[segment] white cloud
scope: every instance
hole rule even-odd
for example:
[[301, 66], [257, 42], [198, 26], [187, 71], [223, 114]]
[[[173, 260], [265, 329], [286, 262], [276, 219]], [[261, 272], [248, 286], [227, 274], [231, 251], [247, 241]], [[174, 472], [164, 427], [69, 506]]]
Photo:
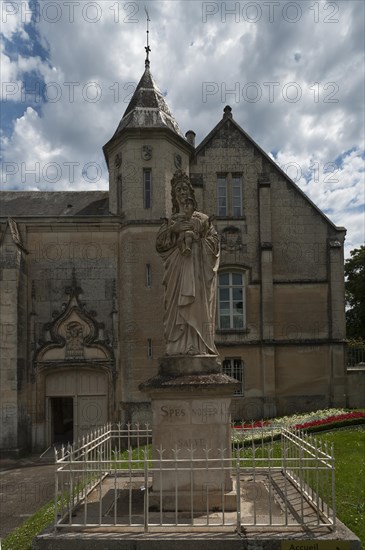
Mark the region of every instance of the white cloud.
[[25, 23], [30, 21], [30, 15], [31, 11], [30, 9], [29, 0], [13, 0], [11, 1], [2, 1], [0, 7], [1, 29], [1, 34], [7, 39], [12, 39], [14, 35], [18, 33], [24, 41], [29, 39], [28, 33], [25, 30]]
[[[355, 1], [341, 1], [329, 4], [324, 1], [299, 3], [302, 16], [294, 23], [287, 20], [296, 16], [283, 1], [270, 16], [268, 6], [257, 2], [262, 11], [260, 18], [253, 24], [254, 11], [247, 12], [246, 2], [239, 2], [239, 13], [224, 15], [224, 3], [211, 3], [216, 13], [204, 14], [207, 4], [194, 1], [155, 1], [148, 4], [150, 18], [151, 68], [160, 90], [167, 92], [167, 101], [183, 132], [194, 129], [198, 144], [221, 118], [224, 105], [231, 104], [235, 120], [267, 151], [274, 151], [279, 166], [295, 161], [303, 172], [297, 183], [321, 209], [326, 210], [333, 221], [348, 227], [348, 242], [361, 238], [362, 225], [356, 210], [363, 201], [361, 189], [363, 179], [361, 149], [364, 137], [362, 118], [364, 86], [362, 79], [364, 65], [362, 50], [363, 31], [361, 14], [365, 5]], [[13, 132], [3, 140], [5, 162], [78, 163], [77, 181], [70, 183], [66, 177], [52, 184], [44, 180], [37, 184], [39, 188], [107, 188], [107, 176], [101, 147], [113, 134], [144, 68], [145, 23], [144, 2], [121, 3], [107, 0], [98, 3], [99, 11], [85, 9], [86, 4], [75, 2], [73, 19], [69, 7], [63, 4], [59, 21], [52, 23], [53, 12], [41, 13], [36, 29], [41, 43], [48, 52], [48, 60], [42, 60], [40, 54], [4, 57], [6, 74], [10, 82], [20, 83], [27, 71], [35, 71], [43, 80], [51, 102], [43, 105], [40, 114], [24, 105], [24, 114], [14, 121]], [[12, 20], [9, 16], [5, 35], [16, 45], [17, 36], [29, 37], [21, 20], [15, 14]], [[89, 162], [100, 164], [102, 174], [99, 181], [91, 183], [82, 178], [82, 167]], [[327, 164], [344, 157], [338, 172], [329, 175]], [[35, 184], [31, 177], [22, 182], [14, 176], [7, 181], [20, 187]], [[213, 83], [214, 94], [203, 96], [205, 83]], [[253, 103], [249, 97], [255, 90], [261, 93], [261, 98]], [[301, 93], [298, 101], [291, 101], [296, 89]], [[226, 4], [227, 9], [238, 3]], [[13, 100], [22, 101], [17, 95]]]

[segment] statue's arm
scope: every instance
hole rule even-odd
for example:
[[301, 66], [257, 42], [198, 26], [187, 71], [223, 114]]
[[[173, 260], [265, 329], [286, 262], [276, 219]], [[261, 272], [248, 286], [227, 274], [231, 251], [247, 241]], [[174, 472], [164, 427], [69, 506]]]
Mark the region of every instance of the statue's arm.
[[176, 244], [176, 234], [172, 231], [168, 220], [166, 220], [160, 228], [156, 240], [156, 249], [158, 253], [162, 253], [167, 251], [173, 248]]
[[204, 238], [204, 241], [207, 248], [212, 254], [213, 256], [217, 256], [219, 253], [219, 237], [217, 232], [212, 224], [210, 223], [208, 230]]

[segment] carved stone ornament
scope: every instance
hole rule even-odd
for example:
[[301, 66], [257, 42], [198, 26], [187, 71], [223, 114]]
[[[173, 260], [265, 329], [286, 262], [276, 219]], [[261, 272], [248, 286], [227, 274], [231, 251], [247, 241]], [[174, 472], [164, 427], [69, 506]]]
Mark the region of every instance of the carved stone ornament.
[[84, 350], [83, 346], [84, 334], [84, 325], [76, 321], [72, 321], [66, 324], [66, 358], [77, 359], [84, 359]]
[[14, 243], [19, 249], [27, 254], [29, 253], [22, 243], [22, 241], [18, 226], [14, 219], [10, 217], [8, 217], [7, 222], [7, 227], [8, 225], [10, 231], [11, 237]]
[[142, 146], [142, 159], [145, 160], [150, 160], [152, 157], [152, 146], [147, 145], [143, 145], [145, 146]]
[[181, 169], [182, 165], [182, 158], [180, 154], [176, 153], [175, 152], [174, 158], [174, 162], [175, 166], [177, 169]]
[[239, 228], [234, 226], [229, 226], [224, 228], [221, 234], [221, 247], [223, 250], [232, 251], [241, 250], [242, 246], [241, 232]]
[[69, 296], [69, 300], [63, 307], [63, 311], [55, 315], [52, 323], [47, 323], [44, 328], [47, 341], [39, 342], [40, 346], [35, 355], [35, 363], [39, 366], [47, 364], [61, 364], [85, 362], [91, 362], [113, 367], [114, 363], [113, 352], [109, 342], [105, 341], [102, 334], [103, 325], [94, 319], [95, 314], [86, 310], [84, 305], [79, 300], [78, 296], [82, 290], [76, 284], [75, 272], [73, 271], [72, 285], [64, 290]]
[[121, 153], [118, 153], [115, 158], [115, 166], [118, 170], [119, 169], [122, 163], [122, 157]]

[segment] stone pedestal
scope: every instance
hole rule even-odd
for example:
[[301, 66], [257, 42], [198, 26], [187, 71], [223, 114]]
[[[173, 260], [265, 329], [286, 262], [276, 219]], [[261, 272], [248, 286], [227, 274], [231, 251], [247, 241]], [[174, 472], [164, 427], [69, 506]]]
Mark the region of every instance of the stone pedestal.
[[[225, 510], [233, 510], [236, 506], [236, 496], [229, 471], [223, 469], [224, 463], [221, 458], [231, 458], [231, 424], [230, 411], [231, 397], [238, 382], [223, 374], [216, 356], [169, 356], [161, 360], [159, 374], [142, 385], [141, 389], [150, 395], [153, 415], [152, 436], [153, 458], [158, 460], [162, 454], [163, 459], [172, 459], [170, 463], [164, 463], [162, 472], [154, 472], [150, 505], [167, 510], [175, 510], [177, 493], [178, 510], [190, 510], [193, 505], [193, 510], [221, 509], [223, 497]], [[175, 457], [183, 461], [179, 463], [179, 472], [175, 468]], [[192, 466], [191, 457], [200, 460]], [[215, 460], [208, 463], [207, 458]]]

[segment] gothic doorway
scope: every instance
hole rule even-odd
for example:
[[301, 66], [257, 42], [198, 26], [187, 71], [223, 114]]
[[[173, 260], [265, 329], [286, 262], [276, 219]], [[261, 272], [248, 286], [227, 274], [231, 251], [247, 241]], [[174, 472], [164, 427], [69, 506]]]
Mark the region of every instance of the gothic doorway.
[[62, 444], [72, 443], [74, 439], [73, 435], [74, 421], [74, 401], [72, 397], [54, 397], [50, 398], [51, 414], [51, 432], [52, 444]]
[[97, 369], [81, 368], [64, 368], [47, 374], [45, 382], [47, 421], [47, 444], [73, 442], [100, 426], [104, 425], [108, 419], [108, 381], [106, 373]]

